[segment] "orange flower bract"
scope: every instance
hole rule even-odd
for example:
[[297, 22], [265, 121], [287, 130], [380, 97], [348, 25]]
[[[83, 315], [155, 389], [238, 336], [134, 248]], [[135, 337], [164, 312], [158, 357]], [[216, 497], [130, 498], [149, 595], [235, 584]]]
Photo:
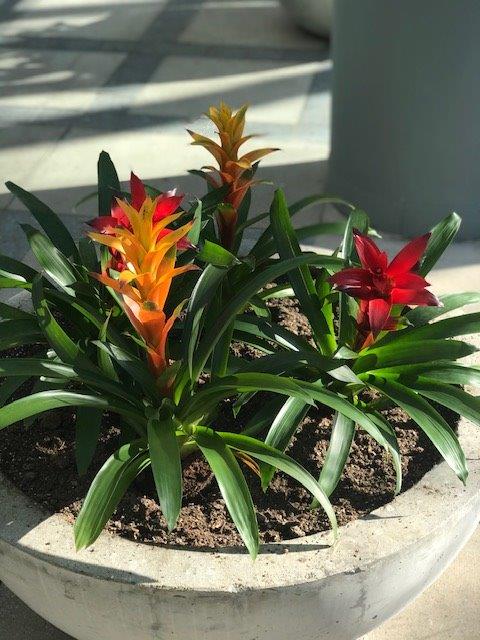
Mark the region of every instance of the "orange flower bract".
[[190, 264], [180, 267], [175, 266], [178, 242], [185, 238], [192, 226], [192, 222], [166, 232], [167, 226], [179, 218], [183, 212], [171, 214], [157, 221], [155, 214], [162, 195], [154, 199], [146, 196], [138, 211], [133, 205], [118, 199], [117, 204], [129, 222], [128, 226], [110, 227], [108, 235], [93, 231], [88, 234], [93, 240], [119, 253], [124, 264], [124, 268], [116, 279], [105, 272], [101, 274], [92, 274], [96, 279], [120, 294], [125, 312], [134, 328], [146, 343], [150, 368], [156, 377], [160, 376], [168, 365], [166, 350], [166, 345], [168, 334], [181, 310], [182, 305], [178, 306], [170, 317], [166, 316], [164, 309], [173, 278], [196, 267]]
[[228, 184], [228, 192], [225, 197], [225, 206], [217, 213], [217, 221], [222, 244], [229, 250], [232, 246], [238, 215], [238, 209], [249, 188], [258, 181], [253, 180], [251, 174], [254, 163], [277, 149], [273, 148], [260, 148], [240, 155], [240, 147], [255, 135], [244, 135], [245, 117], [248, 105], [244, 105], [235, 114], [229, 106], [222, 102], [219, 107], [211, 106], [206, 115], [217, 126], [217, 133], [220, 139], [220, 144], [209, 138], [198, 133], [188, 130], [193, 139], [193, 144], [202, 146], [210, 152], [218, 164], [218, 168], [211, 166], [203, 167], [211, 172], [206, 175], [211, 185], [217, 188]]

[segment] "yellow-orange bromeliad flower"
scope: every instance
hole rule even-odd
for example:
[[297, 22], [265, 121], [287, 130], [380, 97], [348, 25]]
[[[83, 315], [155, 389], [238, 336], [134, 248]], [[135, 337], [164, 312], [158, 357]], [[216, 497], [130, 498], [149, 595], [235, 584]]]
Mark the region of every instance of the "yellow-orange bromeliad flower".
[[108, 234], [93, 231], [88, 234], [95, 241], [106, 246], [121, 257], [124, 267], [116, 280], [106, 272], [91, 275], [120, 294], [125, 311], [132, 325], [145, 342], [147, 348], [149, 364], [153, 374], [158, 377], [163, 373], [168, 365], [166, 350], [166, 345], [168, 334], [180, 312], [183, 305], [179, 305], [168, 319], [164, 309], [173, 278], [196, 267], [190, 264], [175, 268], [177, 250], [190, 230], [193, 223], [189, 222], [179, 228], [167, 230], [167, 226], [179, 218], [183, 212], [175, 213], [159, 218], [156, 214], [163, 195], [153, 199], [146, 196], [138, 208], [117, 198], [117, 203], [129, 224], [109, 227]]
[[220, 208], [217, 214], [217, 222], [222, 245], [229, 249], [232, 249], [238, 216], [238, 209], [250, 187], [260, 181], [252, 179], [252, 170], [254, 163], [277, 149], [273, 148], [262, 148], [250, 151], [240, 156], [240, 147], [256, 135], [244, 135], [245, 117], [248, 105], [244, 105], [235, 114], [229, 106], [222, 102], [219, 107], [211, 106], [206, 115], [217, 126], [217, 133], [220, 139], [220, 144], [209, 138], [198, 133], [188, 130], [193, 139], [193, 144], [202, 146], [210, 152], [218, 163], [218, 167], [205, 166], [211, 173], [207, 174], [207, 178], [211, 185], [217, 188], [228, 184], [228, 192], [225, 198], [225, 205]]

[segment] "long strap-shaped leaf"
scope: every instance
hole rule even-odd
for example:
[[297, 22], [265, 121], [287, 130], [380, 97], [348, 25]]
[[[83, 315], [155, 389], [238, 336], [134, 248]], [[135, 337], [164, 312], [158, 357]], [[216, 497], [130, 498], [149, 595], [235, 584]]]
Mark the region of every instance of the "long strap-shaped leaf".
[[89, 546], [97, 539], [106, 523], [115, 510], [128, 487], [139, 473], [149, 465], [148, 452], [137, 443], [131, 443], [123, 446], [107, 460], [94, 479], [88, 492], [74, 527], [76, 549], [80, 550]]
[[148, 444], [153, 474], [161, 509], [166, 520], [169, 531], [174, 528], [180, 512], [182, 499], [182, 471], [179, 447], [177, 441], [175, 424], [171, 414], [166, 409], [161, 408], [158, 418], [153, 417], [148, 420], [147, 426]]
[[402, 365], [422, 363], [429, 363], [440, 360], [448, 360], [453, 361], [476, 352], [476, 347], [458, 340], [430, 339], [421, 340], [409, 341], [401, 340], [362, 351], [360, 356], [353, 366], [353, 371], [358, 374], [371, 370]]
[[442, 307], [428, 306], [419, 306], [409, 311], [405, 314], [411, 324], [415, 326], [421, 326], [438, 317], [450, 312], [471, 304], [480, 303], [480, 292], [467, 292], [444, 295], [439, 298], [442, 304]]
[[107, 377], [95, 369], [83, 368], [80, 364], [68, 365], [47, 359], [27, 358], [6, 358], [0, 360], [0, 376], [12, 377], [21, 376], [42, 376], [48, 378], [62, 379], [66, 382], [70, 380], [75, 380], [95, 389], [101, 390], [112, 396], [121, 398], [141, 410], [142, 406], [141, 399], [132, 394], [130, 390]]
[[329, 497], [335, 489], [342, 475], [352, 444], [355, 432], [355, 422], [337, 411], [334, 418], [331, 436], [324, 463], [319, 478], [319, 483], [325, 494]]
[[465, 417], [480, 426], [480, 397], [476, 397], [471, 395], [460, 388], [425, 377], [421, 376], [412, 383], [413, 388], [422, 395], [440, 404]]
[[24, 319], [7, 320], [0, 323], [0, 350], [6, 350], [21, 345], [36, 343], [42, 343], [46, 341], [39, 327], [36, 318]]
[[[403, 343], [412, 343], [426, 340], [443, 339], [475, 333], [480, 333], [480, 312], [475, 313], [466, 314], [440, 320], [436, 322], [413, 328], [409, 328], [396, 332], [391, 332], [376, 343], [374, 348], [379, 348], [385, 346], [394, 342], [398, 344]], [[371, 350], [366, 350], [367, 353]]]
[[197, 426], [194, 432], [194, 438], [212, 470], [226, 504], [228, 510], [252, 558], [255, 559], [258, 552], [259, 542], [258, 526], [252, 498], [243, 474], [235, 457], [223, 438], [211, 429], [205, 427]]
[[31, 283], [38, 273], [37, 271], [22, 262], [8, 256], [0, 255], [0, 276], [21, 282], [26, 282]]
[[293, 459], [283, 453], [256, 439], [243, 435], [224, 432], [217, 433], [228, 446], [239, 450], [257, 459], [266, 464], [274, 466], [299, 482], [318, 500], [328, 517], [332, 527], [335, 539], [337, 536], [337, 522], [334, 510], [328, 498], [325, 494], [316, 480], [299, 464]]
[[66, 256], [78, 259], [78, 252], [72, 237], [67, 228], [56, 214], [45, 204], [32, 194], [26, 191], [12, 182], [7, 182], [6, 185], [9, 190], [20, 199], [44, 230], [47, 235], [56, 247]]
[[426, 434], [458, 477], [465, 483], [468, 475], [468, 470], [464, 453], [456, 435], [441, 415], [423, 398], [413, 391], [398, 383], [387, 379], [373, 378], [369, 382], [373, 387], [392, 400], [406, 412], [419, 426]]
[[[310, 406], [300, 399], [290, 397], [285, 402], [275, 417], [265, 439], [265, 443], [278, 450], [285, 452], [301, 422], [305, 418]], [[271, 465], [261, 464], [261, 479], [262, 487], [264, 491], [268, 488], [276, 469]]]
[[102, 409], [82, 406], [77, 408], [75, 426], [75, 457], [78, 473], [80, 476], [85, 474], [89, 467], [93, 458], [101, 429], [102, 418], [104, 413]]
[[36, 393], [30, 396], [21, 398], [10, 403], [0, 409], [0, 430], [14, 423], [42, 412], [58, 408], [77, 406], [82, 406], [95, 407], [104, 410], [108, 410], [133, 419], [140, 422], [145, 418], [130, 405], [119, 400], [88, 394], [58, 390], [53, 390]]
[[81, 279], [76, 269], [50, 240], [31, 225], [23, 224], [21, 226], [26, 235], [30, 247], [38, 262], [44, 270], [47, 275], [58, 285], [67, 292], [72, 292], [71, 285]]
[[435, 361], [436, 360], [423, 363], [376, 369], [373, 371], [360, 374], [360, 378], [366, 381], [370, 372], [379, 377], [383, 377], [392, 378], [407, 386], [415, 382], [416, 377], [423, 375], [433, 381], [433, 380], [449, 384], [460, 385], [469, 385], [480, 387], [480, 368], [476, 367], [470, 367], [462, 364], [439, 360]]
[[[336, 349], [336, 342], [333, 327], [333, 316], [329, 305], [324, 307], [317, 294], [314, 280], [307, 265], [303, 265], [289, 271], [288, 276], [303, 311], [307, 318], [312, 329], [313, 337], [321, 352], [326, 355], [331, 355]], [[270, 210], [271, 225], [280, 259], [287, 260], [301, 255], [301, 249], [295, 234], [284, 194], [281, 190], [276, 190]]]
[[217, 320], [205, 333], [194, 356], [192, 371], [192, 378], [196, 380], [204, 367], [211, 352], [225, 330], [234, 319], [237, 314], [243, 310], [249, 299], [267, 284], [290, 270], [306, 264], [315, 264], [324, 266], [341, 265], [342, 261], [329, 256], [321, 256], [314, 254], [305, 254], [295, 258], [278, 262], [257, 273], [253, 274], [240, 290], [227, 303]]
[[430, 271], [456, 236], [461, 224], [461, 218], [454, 212], [447, 216], [432, 229], [427, 248], [420, 266], [419, 272], [422, 276], [426, 276]]

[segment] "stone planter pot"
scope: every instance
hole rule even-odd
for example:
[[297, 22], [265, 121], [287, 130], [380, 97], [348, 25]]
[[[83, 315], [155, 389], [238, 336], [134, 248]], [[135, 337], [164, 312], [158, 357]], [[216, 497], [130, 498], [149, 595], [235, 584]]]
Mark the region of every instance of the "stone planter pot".
[[411, 237], [422, 233], [442, 217], [455, 210], [464, 218], [458, 239], [480, 239], [480, 182], [477, 175], [480, 162], [480, 120], [478, 116], [480, 51], [478, 36], [480, 28], [480, 3], [475, 0], [431, 0], [398, 2], [334, 0], [331, 152], [327, 189], [353, 202], [368, 212], [377, 229]]
[[307, 31], [316, 35], [329, 38], [330, 34], [332, 21], [333, 0], [281, 0], [282, 4], [298, 26]]
[[331, 535], [327, 532], [262, 547], [255, 564], [243, 548], [197, 551], [141, 544], [103, 533], [92, 548], [75, 553], [72, 527], [61, 515], [48, 515], [0, 475], [0, 580], [31, 608], [55, 626], [79, 640], [184, 640], [191, 637], [212, 640], [337, 640], [355, 640], [376, 627], [402, 609], [439, 576], [470, 537], [478, 524], [480, 513], [480, 430], [464, 419], [459, 423], [459, 436], [471, 469], [468, 484], [464, 488], [444, 462], [435, 467], [417, 484], [389, 504], [341, 528], [338, 543], [330, 547]]

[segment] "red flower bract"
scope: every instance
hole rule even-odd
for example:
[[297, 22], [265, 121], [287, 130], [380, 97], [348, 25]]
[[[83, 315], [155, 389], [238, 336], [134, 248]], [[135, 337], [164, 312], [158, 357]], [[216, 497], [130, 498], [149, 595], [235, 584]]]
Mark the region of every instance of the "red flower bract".
[[368, 322], [372, 333], [375, 337], [384, 329], [389, 328], [389, 319], [393, 305], [439, 306], [440, 302], [435, 295], [425, 288], [430, 285], [423, 277], [413, 271], [426, 249], [430, 234], [426, 234], [411, 241], [388, 263], [387, 254], [379, 249], [373, 240], [354, 229], [355, 246], [361, 263], [361, 268], [347, 268], [333, 275], [330, 280], [338, 289], [353, 297], [366, 302], [361, 305], [362, 313], [368, 315]]
[[[99, 216], [88, 222], [89, 225], [101, 233], [108, 235], [112, 235], [114, 229], [121, 228], [132, 230], [130, 221], [116, 200], [112, 207], [110, 216]], [[162, 194], [155, 199], [156, 204], [152, 222], [156, 223], [173, 214], [179, 207], [184, 195], [177, 195], [175, 189]], [[131, 171], [130, 184], [131, 206], [139, 213], [147, 198], [147, 194], [143, 182]], [[115, 250], [111, 250], [112, 259], [110, 267], [118, 271], [122, 271], [125, 266], [121, 257]], [[186, 238], [181, 238], [176, 246], [180, 249], [186, 249], [192, 247]], [[160, 231], [158, 238], [166, 236], [172, 230], [165, 228]]]

